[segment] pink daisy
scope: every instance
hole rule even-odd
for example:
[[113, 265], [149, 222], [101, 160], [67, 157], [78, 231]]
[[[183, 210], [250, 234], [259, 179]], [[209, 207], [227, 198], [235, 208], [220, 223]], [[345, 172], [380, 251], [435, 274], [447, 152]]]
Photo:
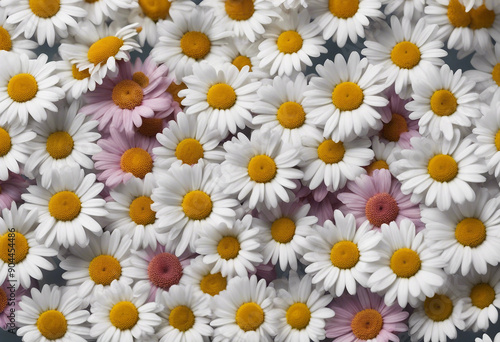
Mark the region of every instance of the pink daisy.
[[[12, 288], [10, 281], [6, 280], [0, 287], [0, 329], [8, 330], [17, 328], [16, 316], [16, 312], [20, 310], [19, 304], [22, 296], [28, 295], [30, 289], [25, 289], [21, 286], [17, 286], [17, 290], [14, 282]], [[12, 314], [11, 310], [13, 309], [16, 311]], [[35, 286], [37, 283], [35, 280]]]
[[347, 188], [351, 191], [338, 194], [338, 198], [345, 206], [348, 212], [352, 213], [355, 217], [358, 225], [362, 224], [367, 219], [373, 228], [379, 230], [382, 224], [388, 224], [394, 221], [398, 224], [405, 218], [410, 219], [415, 225], [418, 231], [424, 228], [420, 218], [420, 210], [418, 205], [410, 201], [411, 195], [404, 195], [401, 191], [401, 184], [396, 179], [392, 178], [391, 173], [385, 169], [374, 170], [372, 176], [362, 175], [353, 181], [348, 183]]
[[21, 200], [21, 194], [24, 193], [29, 184], [23, 177], [15, 173], [9, 172], [7, 180], [4, 181], [0, 180], [0, 211], [5, 208], [10, 209], [12, 202], [17, 202], [18, 204]]
[[103, 150], [93, 156], [95, 163], [95, 169], [101, 171], [98, 176], [98, 180], [105, 183], [108, 187], [113, 188], [119, 184], [125, 182], [132, 177], [143, 178], [152, 171], [155, 157], [151, 151], [157, 144], [156, 140], [149, 139], [138, 134], [128, 137], [115, 130], [111, 130], [109, 139], [100, 139], [97, 143]]
[[326, 337], [331, 338], [335, 341], [349, 342], [370, 340], [379, 342], [396, 341], [400, 341], [395, 333], [404, 332], [408, 330], [408, 326], [404, 322], [409, 315], [399, 305], [385, 306], [383, 298], [368, 291], [367, 289], [360, 287], [355, 296], [345, 294], [342, 296], [333, 300], [329, 307], [334, 310], [335, 316], [327, 320], [326, 325]]
[[116, 76], [104, 79], [102, 85], [97, 86], [95, 90], [84, 95], [87, 104], [79, 111], [88, 115], [93, 115], [93, 118], [99, 121], [99, 131], [108, 130], [114, 128], [120, 131], [133, 132], [133, 128], [141, 126], [143, 118], [152, 118], [156, 112], [164, 112], [164, 117], [172, 113], [174, 108], [171, 108], [172, 98], [166, 91], [169, 81], [166, 75], [167, 71], [166, 67], [156, 67], [151, 60], [147, 60], [142, 64], [136, 61], [134, 68], [130, 62], [119, 62], [119, 72]]

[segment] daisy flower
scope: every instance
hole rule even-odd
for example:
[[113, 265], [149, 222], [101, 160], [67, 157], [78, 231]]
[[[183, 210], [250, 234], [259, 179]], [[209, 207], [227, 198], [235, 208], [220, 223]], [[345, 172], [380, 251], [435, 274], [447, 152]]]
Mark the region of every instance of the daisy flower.
[[379, 230], [383, 224], [389, 224], [393, 222], [400, 224], [403, 219], [409, 219], [415, 224], [417, 231], [424, 228], [420, 218], [420, 209], [418, 204], [411, 203], [411, 195], [404, 195], [401, 191], [401, 184], [398, 180], [393, 178], [389, 170], [382, 169], [380, 170], [374, 170], [371, 176], [365, 175], [361, 175], [347, 185], [349, 192], [340, 193], [337, 197], [356, 218], [358, 226], [367, 220], [369, 222], [370, 228]]
[[138, 341], [143, 341], [154, 340], [155, 330], [161, 322], [158, 312], [162, 310], [162, 305], [154, 302], [147, 302], [148, 293], [145, 288], [137, 285], [133, 288], [117, 281], [113, 281], [110, 286], [97, 296], [91, 304], [90, 308], [91, 314], [88, 320], [91, 324], [90, 334], [93, 338], [97, 338], [97, 342], [103, 342], [113, 340]]
[[294, 80], [285, 76], [281, 77], [274, 77], [271, 84], [263, 86], [258, 90], [258, 102], [253, 105], [253, 112], [257, 114], [252, 120], [252, 124], [260, 126], [260, 129], [279, 132], [284, 143], [300, 146], [302, 143], [302, 137], [314, 135], [321, 136], [321, 132], [316, 128], [311, 118], [302, 105], [304, 98], [304, 93], [307, 88], [307, 81], [304, 73], [298, 73]]
[[15, 36], [15, 30], [16, 26], [6, 22], [7, 14], [4, 8], [0, 8], [0, 50], [11, 51], [17, 54], [26, 54], [30, 58], [36, 58], [36, 53], [32, 51], [38, 47], [37, 43], [31, 40], [23, 39], [19, 36]]
[[483, 182], [487, 179], [480, 174], [487, 172], [486, 166], [482, 164], [474, 154], [475, 148], [468, 139], [461, 141], [457, 131], [451, 141], [443, 140], [438, 143], [426, 138], [412, 138], [411, 143], [414, 148], [402, 150], [394, 157], [398, 160], [390, 164], [390, 171], [402, 183], [401, 190], [406, 195], [411, 194], [411, 200], [415, 203], [423, 203], [427, 206], [436, 205], [441, 210], [448, 210], [452, 203], [462, 203], [466, 200], [471, 202], [475, 200], [475, 194], [470, 184]]
[[46, 54], [40, 54], [36, 60], [30, 60], [27, 55], [0, 51], [0, 65], [8, 65], [0, 75], [0, 113], [0, 124], [18, 122], [23, 126], [27, 125], [29, 115], [37, 122], [45, 121], [47, 116], [46, 111], [58, 111], [55, 102], [65, 97], [63, 90], [56, 85], [59, 79], [56, 75], [52, 75], [56, 68], [56, 62], [47, 62], [48, 58]]
[[157, 298], [164, 308], [158, 315], [162, 318], [162, 322], [158, 328], [156, 334], [160, 342], [175, 341], [181, 342], [202, 341], [208, 341], [213, 333], [213, 329], [210, 325], [211, 315], [208, 298], [198, 292], [194, 292], [190, 286], [185, 286], [173, 285], [168, 292], [163, 292]]
[[382, 4], [386, 5], [384, 12], [387, 15], [394, 13], [400, 17], [414, 18], [419, 18], [424, 12], [425, 0], [382, 0]]
[[222, 276], [230, 278], [236, 276], [245, 277], [250, 273], [254, 273], [257, 265], [262, 262], [262, 258], [259, 232], [259, 228], [250, 228], [252, 224], [252, 215], [245, 215], [241, 220], [237, 220], [232, 226], [228, 226], [221, 224], [212, 228], [200, 232], [200, 236], [196, 243], [196, 253], [204, 256], [203, 261], [212, 268], [211, 273], [214, 274], [220, 272]]
[[374, 153], [374, 157], [370, 164], [364, 168], [366, 169], [367, 175], [372, 176], [375, 170], [380, 170], [384, 169], [389, 170], [389, 165], [395, 160], [393, 151], [394, 152], [397, 147], [394, 142], [390, 142], [386, 144], [380, 141], [379, 136], [373, 136], [371, 139], [372, 144], [371, 148]]
[[323, 0], [310, 0], [308, 8], [312, 16], [323, 31], [323, 37], [326, 41], [331, 38], [341, 48], [345, 46], [348, 37], [355, 45], [359, 38], [365, 38], [365, 27], [369, 25], [369, 19], [376, 20], [385, 18], [384, 14], [380, 11], [382, 5], [380, 0], [358, 0], [354, 1], [334, 0], [329, 1]]
[[93, 24], [98, 25], [104, 22], [109, 18], [113, 20], [118, 19], [122, 10], [129, 10], [137, 8], [137, 3], [133, 0], [105, 0], [89, 1], [85, 0], [80, 2], [80, 6], [87, 12], [86, 19], [90, 20]]
[[214, 306], [213, 319], [210, 324], [215, 328], [213, 342], [246, 341], [262, 341], [271, 342], [276, 334], [276, 321], [271, 313], [274, 307], [273, 302], [276, 295], [275, 289], [270, 286], [266, 286], [266, 281], [263, 279], [257, 281], [257, 277], [254, 275], [250, 277], [238, 277], [231, 279], [228, 283], [227, 290], [218, 295], [214, 299]]
[[49, 340], [56, 340], [62, 342], [86, 342], [89, 335], [89, 328], [87, 322], [90, 313], [82, 307], [82, 299], [77, 297], [75, 294], [63, 287], [51, 286], [45, 283], [41, 291], [35, 288], [31, 289], [31, 297], [23, 296], [20, 304], [21, 310], [16, 313], [16, 318], [19, 322], [20, 327], [17, 331], [17, 335], [23, 337], [23, 340], [27, 340], [35, 342], [43, 342]]
[[488, 48], [483, 53], [476, 52], [471, 59], [471, 63], [474, 69], [465, 71], [463, 75], [476, 83], [476, 89], [479, 91], [481, 98], [487, 99], [491, 98], [491, 95], [497, 93], [499, 89], [500, 79], [500, 44], [495, 44], [494, 47]]
[[[259, 51], [258, 47], [261, 41], [250, 43], [244, 38], [233, 37], [228, 39], [228, 49], [225, 53], [229, 60], [225, 63], [230, 63], [235, 66], [241, 71], [244, 66], [249, 66], [250, 78], [257, 80], [263, 80], [269, 78], [269, 73], [268, 68], [261, 68], [260, 65], [261, 58], [258, 57]], [[217, 64], [218, 61], [214, 61], [214, 65], [218, 67], [221, 61]]]
[[36, 237], [38, 241], [42, 242], [48, 247], [52, 245], [68, 247], [77, 244], [82, 247], [86, 247], [89, 243], [89, 236], [93, 235], [100, 236], [103, 229], [96, 219], [105, 216], [109, 213], [104, 209], [105, 201], [98, 196], [105, 185], [96, 182], [96, 176], [92, 173], [85, 175], [84, 170], [77, 168], [70, 167], [52, 171], [50, 186], [32, 185], [28, 187], [28, 193], [21, 195], [28, 210], [37, 209], [39, 224], [36, 231]]
[[0, 286], [0, 329], [6, 330], [13, 329], [19, 327], [19, 322], [15, 320], [15, 314], [13, 315], [11, 311], [12, 309], [15, 312], [19, 312], [20, 308], [19, 304], [22, 297], [28, 295], [29, 291], [28, 290], [16, 285], [13, 280], [12, 282], [7, 279]]
[[483, 160], [486, 164], [489, 174], [493, 174], [496, 178], [500, 177], [500, 113], [497, 101], [493, 101], [492, 105], [482, 110], [483, 117], [476, 121], [476, 125], [473, 129], [474, 137], [473, 145], [477, 147], [474, 153]]
[[77, 22], [87, 15], [87, 11], [79, 7], [80, 0], [39, 0], [35, 1], [31, 0], [20, 0], [6, 6], [5, 9], [8, 14], [7, 23], [16, 25], [16, 29], [14, 32], [14, 36], [24, 33], [25, 39], [30, 39], [36, 33], [38, 44], [42, 45], [46, 42], [51, 48], [58, 39], [68, 37], [68, 26], [73, 28], [77, 26]]
[[36, 133], [25, 126], [20, 125], [19, 122], [13, 122], [10, 124], [8, 123], [0, 124], [0, 181], [6, 181], [9, 177], [9, 171], [16, 174], [21, 174], [21, 167], [26, 161], [31, 150], [30, 147], [30, 142], [36, 137]]
[[328, 60], [322, 65], [317, 65], [316, 72], [320, 75], [311, 78], [309, 89], [304, 94], [303, 104], [305, 109], [318, 125], [324, 128], [324, 137], [330, 137], [336, 142], [343, 141], [349, 138], [365, 136], [370, 129], [381, 129], [381, 115], [378, 108], [386, 106], [388, 102], [382, 93], [387, 87], [382, 83], [383, 79], [382, 65], [371, 65], [366, 58], [360, 59], [358, 52], [352, 52], [347, 62], [341, 54], [336, 55], [334, 61]]
[[30, 142], [30, 146], [33, 151], [29, 156], [25, 164], [24, 173], [32, 178], [41, 174], [42, 186], [49, 187], [52, 180], [52, 170], [67, 167], [81, 167], [87, 169], [93, 169], [94, 164], [90, 156], [101, 151], [101, 148], [94, 142], [100, 138], [100, 134], [94, 131], [99, 122], [86, 118], [84, 114], [78, 113], [79, 104], [75, 101], [68, 107], [65, 103], [59, 106], [59, 111], [49, 113], [46, 121], [32, 125], [32, 129], [37, 135], [34, 140]]
[[183, 269], [183, 275], [180, 281], [180, 285], [189, 286], [195, 291], [192, 292], [199, 292], [203, 293], [205, 297], [209, 298], [211, 302], [213, 297], [219, 294], [226, 289], [228, 280], [226, 276], [223, 276], [221, 272], [211, 273], [212, 267], [203, 261], [204, 255], [200, 255], [191, 261], [191, 263]]
[[183, 82], [187, 85], [187, 89], [179, 91], [179, 96], [186, 96], [182, 103], [185, 107], [185, 113], [189, 115], [195, 114], [208, 125], [208, 130], [217, 129], [221, 136], [226, 137], [229, 131], [234, 135], [238, 129], [243, 129], [252, 122], [252, 116], [251, 111], [257, 99], [257, 89], [261, 86], [261, 82], [251, 82], [250, 76], [248, 68], [243, 68], [240, 72], [236, 66], [227, 64], [225, 68], [217, 69], [208, 63], [201, 63], [193, 66], [193, 75], [187, 76], [183, 78]]
[[416, 233], [415, 226], [412, 221], [404, 218], [399, 225], [394, 222], [382, 226], [382, 237], [377, 248], [377, 253], [380, 258], [369, 265], [370, 269], [374, 271], [368, 280], [367, 284], [371, 291], [384, 295], [385, 305], [391, 305], [396, 301], [403, 308], [409, 303], [412, 307], [416, 307], [423, 296], [433, 297], [437, 289], [444, 284], [445, 274], [442, 269], [445, 265], [444, 261], [438, 257], [438, 253], [428, 248], [428, 244], [424, 239], [423, 232]]
[[349, 294], [356, 294], [357, 283], [365, 287], [370, 274], [366, 271], [369, 263], [379, 260], [376, 250], [374, 250], [381, 238], [381, 233], [371, 230], [368, 224], [364, 223], [358, 228], [353, 214], [343, 215], [339, 209], [334, 211], [335, 224], [329, 220], [325, 222], [323, 227], [318, 225], [306, 239], [304, 258], [309, 264], [304, 271], [311, 275], [313, 284], [319, 284], [319, 287], [333, 293], [340, 297], [346, 288]]
[[21, 203], [21, 196], [26, 190], [29, 184], [21, 175], [15, 173], [9, 172], [6, 180], [0, 180], [0, 210], [6, 209], [10, 209], [13, 202], [17, 203]]
[[78, 99], [89, 90], [94, 91], [96, 87], [96, 81], [92, 78], [90, 76], [88, 69], [80, 71], [75, 64], [73, 64], [68, 60], [57, 61], [57, 76], [60, 78], [59, 83], [66, 95], [66, 99], [71, 103], [73, 101]]
[[[391, 27], [384, 30], [374, 36], [376, 41], [368, 40], [364, 42], [366, 48], [362, 50], [362, 54], [367, 57], [370, 63], [375, 64], [381, 64], [387, 77], [387, 84], [394, 84], [395, 93], [404, 98], [409, 98], [412, 93], [412, 86], [415, 81], [420, 78], [426, 67], [433, 66], [440, 66], [445, 63], [441, 58], [447, 56], [447, 52], [441, 48], [445, 45], [437, 36], [438, 25], [428, 25], [423, 17], [416, 24], [412, 24], [410, 17], [405, 17], [400, 21], [397, 16], [392, 16], [390, 21]], [[416, 1], [404, 1], [410, 3]]]
[[327, 321], [326, 326], [326, 336], [335, 340], [341, 340], [347, 342], [353, 342], [362, 340], [382, 342], [395, 341], [400, 341], [396, 334], [408, 331], [408, 327], [405, 322], [408, 316], [407, 312], [397, 305], [386, 306], [381, 297], [376, 294], [370, 293], [366, 288], [359, 288], [356, 296], [349, 296], [346, 294], [339, 298], [335, 299], [329, 307], [334, 310], [335, 316]]
[[237, 194], [238, 200], [248, 200], [249, 209], [253, 209], [258, 205], [263, 205], [269, 209], [277, 207], [280, 202], [291, 202], [291, 189], [295, 189], [297, 185], [292, 181], [303, 177], [303, 172], [295, 168], [300, 162], [298, 151], [282, 142], [279, 134], [257, 130], [252, 132], [250, 139], [241, 132], [223, 145], [226, 151], [225, 160], [221, 165], [221, 169], [225, 184], [225, 192], [229, 194]]

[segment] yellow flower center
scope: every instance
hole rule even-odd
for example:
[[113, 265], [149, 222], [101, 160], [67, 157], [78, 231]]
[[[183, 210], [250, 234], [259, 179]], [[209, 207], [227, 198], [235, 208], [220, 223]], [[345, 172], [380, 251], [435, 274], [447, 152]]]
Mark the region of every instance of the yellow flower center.
[[213, 206], [212, 201], [209, 195], [202, 191], [198, 190], [194, 190], [187, 193], [184, 197], [182, 201], [182, 208], [184, 212], [187, 217], [193, 220], [202, 220], [209, 216], [212, 211]]
[[277, 118], [280, 124], [285, 128], [289, 129], [293, 129], [301, 127], [305, 123], [306, 114], [301, 104], [295, 102], [289, 101], [282, 104], [279, 108], [277, 114]]
[[185, 97], [179, 97], [178, 93], [181, 90], [187, 89], [187, 86], [182, 82], [179, 84], [174, 83], [176, 82], [171, 82], [167, 89], [167, 92], [171, 94], [173, 98], [173, 100], [177, 102], [181, 107], [181, 108], [185, 108], [181, 105], [181, 103], [184, 98]]
[[150, 197], [146, 196], [141, 196], [134, 199], [130, 205], [129, 210], [129, 216], [136, 224], [140, 225], [144, 225], [153, 224], [155, 221], [155, 211], [151, 210], [151, 205], [153, 202]]
[[212, 296], [214, 296], [218, 294], [222, 291], [226, 289], [227, 285], [227, 278], [223, 276], [220, 272], [213, 274], [208, 274], [203, 277], [200, 282], [200, 287], [201, 291]]
[[333, 164], [342, 161], [345, 154], [345, 150], [343, 142], [339, 141], [337, 143], [330, 139], [324, 141], [319, 145], [317, 150], [318, 154], [318, 158], [327, 164]]
[[492, 71], [492, 77], [494, 81], [495, 81], [498, 86], [500, 86], [500, 63], [497, 63], [494, 67]]
[[363, 104], [364, 96], [363, 91], [358, 84], [351, 82], [343, 82], [337, 85], [336, 85], [332, 93], [332, 102], [336, 108], [342, 111], [350, 111], [354, 110], [358, 108]]
[[58, 131], [49, 135], [46, 144], [46, 149], [50, 156], [55, 159], [61, 159], [65, 158], [69, 156], [73, 150], [74, 145], [74, 141], [70, 134], [64, 131]]
[[121, 158], [120, 165], [121, 169], [125, 172], [129, 172], [133, 174], [136, 178], [144, 178], [146, 174], [151, 172], [153, 167], [153, 161], [151, 156], [145, 149], [134, 147], [136, 148], [131, 148], [124, 152]]
[[381, 314], [376, 310], [372, 309], [366, 309], [357, 313], [353, 318], [351, 322], [351, 328], [353, 333], [358, 339], [363, 340], [370, 340], [376, 338], [382, 329], [383, 325], [383, 318]]
[[0, 50], [10, 51], [12, 47], [12, 42], [11, 37], [9, 33], [6, 29], [1, 26], [0, 27]]
[[431, 177], [435, 180], [441, 182], [448, 182], [452, 180], [457, 176], [458, 172], [458, 165], [455, 160], [451, 156], [442, 154], [438, 154], [430, 159], [428, 166], [428, 172]]
[[236, 322], [241, 329], [245, 331], [253, 331], [257, 330], [264, 321], [265, 315], [261, 307], [256, 303], [252, 302], [248, 302], [241, 305], [238, 309], [236, 313]]
[[94, 283], [106, 286], [111, 284], [112, 281], [120, 279], [122, 271], [122, 268], [119, 261], [114, 257], [110, 255], [100, 255], [94, 258], [93, 258], [88, 267], [90, 277]]
[[459, 243], [465, 246], [474, 247], [481, 245], [486, 238], [486, 228], [481, 220], [474, 218], [465, 218], [457, 224], [455, 232], [455, 237]]
[[472, 304], [480, 309], [484, 309], [492, 304], [496, 297], [495, 291], [493, 287], [487, 283], [479, 283], [472, 288], [470, 295], [471, 300]]
[[448, 90], [442, 89], [435, 92], [434, 93], [431, 98], [430, 103], [431, 108], [434, 113], [439, 116], [448, 116], [456, 112], [457, 106], [457, 100], [453, 93]]
[[283, 217], [276, 220], [272, 223], [271, 230], [271, 234], [273, 239], [277, 242], [282, 243], [286, 243], [290, 242], [293, 238], [295, 234], [296, 226], [294, 221], [287, 217]]
[[114, 103], [122, 109], [127, 109], [131, 110], [138, 106], [142, 104], [143, 96], [143, 91], [140, 85], [132, 80], [122, 80], [113, 88], [112, 95], [112, 99]]
[[280, 34], [277, 40], [277, 46], [279, 51], [286, 54], [290, 54], [298, 52], [302, 47], [303, 43], [303, 39], [299, 33], [293, 30], [288, 30], [290, 31], [285, 31]]
[[201, 32], [194, 31], [190, 31], [185, 33], [182, 37], [180, 41], [180, 46], [183, 53], [187, 56], [197, 60], [203, 58], [210, 52], [211, 48], [211, 42], [207, 35]]
[[407, 123], [405, 119], [401, 114], [393, 113], [390, 121], [384, 125], [381, 131], [381, 136], [387, 140], [396, 142], [399, 141], [400, 137], [402, 133], [408, 132], [408, 128]]
[[471, 19], [470, 28], [474, 30], [486, 28], [485, 29], [491, 28], [493, 26], [496, 16], [495, 11], [487, 9], [484, 4], [479, 7], [471, 9], [470, 14]]
[[394, 252], [390, 260], [390, 266], [393, 271], [398, 277], [403, 278], [409, 278], [415, 275], [420, 269], [421, 265], [421, 261], [418, 253], [408, 248], [400, 248]]
[[405, 69], [411, 69], [418, 65], [420, 61], [421, 57], [421, 53], [418, 47], [413, 43], [408, 41], [404, 41], [395, 45], [391, 53], [391, 58], [392, 62], [400, 68]]
[[148, 86], [149, 84], [149, 79], [144, 73], [139, 71], [140, 72], [135, 72], [132, 77], [132, 80], [141, 86], [141, 88], [144, 88]]
[[133, 328], [137, 323], [139, 319], [139, 313], [136, 307], [132, 302], [128, 301], [122, 301], [115, 304], [111, 310], [109, 316], [112, 325], [121, 330], [129, 330]]
[[1, 287], [0, 289], [0, 312], [3, 312], [7, 306], [8, 302], [6, 293], [5, 292]]
[[36, 322], [36, 325], [40, 333], [44, 337], [49, 340], [56, 340], [64, 337], [67, 331], [67, 321], [64, 315], [60, 311], [56, 310], [49, 310], [40, 314]]
[[182, 163], [192, 165], [198, 163], [198, 160], [204, 157], [204, 151], [203, 147], [199, 141], [195, 139], [191, 138], [186, 138], [178, 143], [175, 153], [177, 159], [182, 160]]
[[386, 161], [382, 160], [376, 160], [366, 167], [367, 174], [371, 176], [372, 175], [374, 170], [381, 169], [389, 169], [389, 166]]
[[310, 310], [306, 304], [302, 303], [294, 303], [287, 309], [286, 315], [287, 323], [294, 329], [301, 330], [307, 327], [309, 323], [311, 318], [311, 314]]
[[253, 0], [225, 0], [225, 9], [228, 16], [233, 20], [241, 21], [242, 20], [246, 20], [252, 17], [255, 11], [254, 4]]
[[447, 11], [447, 15], [450, 22], [453, 26], [458, 27], [467, 27], [470, 25], [471, 21], [470, 13], [466, 12], [464, 6], [457, 0], [450, 0]]
[[191, 309], [186, 306], [182, 305], [176, 307], [170, 312], [169, 317], [169, 323], [173, 328], [177, 329], [182, 332], [184, 332], [192, 328], [195, 322], [195, 317]]
[[221, 239], [218, 244], [217, 249], [218, 253], [222, 259], [228, 260], [236, 258], [238, 256], [240, 249], [240, 244], [237, 238], [230, 236], [226, 236]]
[[0, 157], [2, 157], [8, 154], [11, 149], [12, 145], [12, 143], [11, 138], [9, 134], [4, 128], [0, 127]]
[[88, 60], [95, 65], [107, 62], [108, 58], [113, 57], [119, 52], [124, 43], [123, 39], [113, 36], [107, 36], [93, 43], [90, 47], [87, 54]]
[[359, 0], [329, 0], [329, 11], [335, 16], [339, 18], [346, 19], [353, 17], [357, 12], [359, 8]]
[[144, 14], [154, 21], [158, 21], [160, 19], [166, 19], [168, 15], [171, 4], [169, 0], [139, 0], [139, 4]]
[[241, 71], [244, 66], [249, 66], [249, 71], [252, 71], [252, 64], [250, 58], [246, 56], [240, 55], [239, 54], [232, 62], [233, 66], [234, 65]]
[[22, 73], [16, 75], [12, 77], [8, 83], [7, 92], [10, 97], [14, 101], [22, 103], [32, 100], [36, 95], [38, 91], [38, 85], [36, 79], [30, 74], [26, 73]]
[[425, 299], [424, 306], [424, 310], [427, 316], [432, 320], [438, 322], [444, 321], [450, 317], [453, 311], [453, 302], [448, 296], [444, 295], [436, 294], [432, 298], [428, 297]]
[[231, 108], [235, 104], [236, 100], [236, 94], [234, 90], [230, 85], [223, 83], [212, 85], [208, 91], [207, 96], [207, 101], [210, 106], [215, 109], [220, 109], [225, 110]]
[[276, 176], [277, 172], [277, 167], [275, 161], [270, 157], [266, 155], [258, 155], [251, 158], [247, 168], [249, 177], [254, 181], [258, 183], [266, 183], [271, 181]]
[[[498, 151], [500, 151], [500, 130], [498, 131], [497, 132], [495, 136], [495, 141], [494, 139], [495, 146]], [[0, 156], [2, 155], [0, 152]], [[1, 138], [0, 140], [1, 142]]]
[[[14, 232], [14, 237], [9, 237], [9, 233], [5, 233], [4, 235], [0, 237], [0, 258], [4, 263], [9, 264], [13, 259], [14, 264], [18, 264], [24, 260], [28, 254], [30, 248], [28, 242], [26, 238], [22, 233]], [[14, 248], [14, 253], [9, 255], [8, 250]]]
[[48, 208], [51, 216], [60, 221], [71, 221], [76, 218], [80, 214], [81, 208], [81, 203], [80, 199], [74, 192], [70, 191], [61, 191], [54, 194], [49, 201]]
[[89, 69], [85, 69], [81, 71], [77, 68], [76, 64], [72, 64], [72, 75], [74, 79], [78, 80], [82, 80], [90, 77]]
[[37, 16], [41, 18], [49, 18], [55, 15], [59, 12], [60, 8], [60, 0], [29, 0], [29, 5], [33, 13]]
[[354, 267], [358, 263], [360, 255], [359, 250], [356, 244], [351, 241], [346, 240], [335, 243], [331, 250], [330, 257], [332, 264], [336, 267], [342, 269], [350, 269]]
[[142, 135], [148, 137], [155, 137], [156, 135], [157, 134], [162, 132], [163, 126], [163, 120], [158, 118], [142, 118], [142, 123], [140, 127], [139, 127], [137, 131]]

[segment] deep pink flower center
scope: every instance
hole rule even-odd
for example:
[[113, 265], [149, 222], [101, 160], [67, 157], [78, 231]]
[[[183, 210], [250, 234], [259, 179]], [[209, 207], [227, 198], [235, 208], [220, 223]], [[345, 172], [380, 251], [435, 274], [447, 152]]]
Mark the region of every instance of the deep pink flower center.
[[370, 223], [379, 228], [383, 223], [388, 224], [396, 219], [400, 210], [396, 201], [392, 196], [387, 193], [378, 193], [370, 198], [367, 202], [365, 208], [365, 214]]
[[183, 270], [179, 260], [176, 256], [169, 253], [162, 253], [155, 256], [150, 262], [148, 266], [148, 275], [151, 282], [156, 286], [164, 290], [168, 290], [172, 285], [178, 284], [183, 274]]

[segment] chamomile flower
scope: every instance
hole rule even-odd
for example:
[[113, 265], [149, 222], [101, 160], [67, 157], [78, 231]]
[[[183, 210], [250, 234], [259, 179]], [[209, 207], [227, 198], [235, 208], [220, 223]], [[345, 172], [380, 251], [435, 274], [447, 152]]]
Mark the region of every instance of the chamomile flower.
[[372, 176], [374, 171], [384, 169], [388, 170], [390, 165], [394, 160], [394, 151], [396, 150], [396, 146], [394, 142], [385, 143], [380, 141], [379, 136], [373, 136], [371, 139], [372, 144], [371, 148], [374, 153], [374, 157], [370, 164], [364, 168], [367, 170], [367, 175]]
[[341, 54], [336, 55], [334, 61], [328, 60], [322, 65], [316, 66], [316, 72], [320, 75], [311, 78], [309, 89], [305, 93], [303, 104], [305, 109], [318, 125], [324, 128], [324, 137], [330, 137], [336, 142], [350, 138], [363, 136], [371, 129], [381, 129], [381, 115], [378, 108], [386, 106], [388, 102], [382, 93], [386, 88], [383, 82], [382, 65], [372, 66], [366, 58], [360, 59], [358, 52], [351, 52], [347, 62]]
[[0, 181], [6, 181], [9, 176], [9, 171], [17, 174], [21, 173], [20, 163], [22, 166], [26, 161], [30, 152], [30, 142], [36, 137], [36, 133], [25, 126], [20, 125], [19, 122], [14, 122], [10, 124], [6, 123], [0, 125]]
[[194, 259], [192, 259], [190, 265], [183, 269], [183, 275], [180, 281], [180, 284], [191, 287], [194, 291], [198, 291], [204, 294], [204, 296], [210, 299], [219, 294], [227, 288], [227, 277], [223, 276], [221, 272], [211, 273], [212, 266], [203, 261], [204, 256], [200, 255]]
[[21, 196], [26, 190], [29, 184], [25, 178], [18, 174], [11, 172], [9, 172], [6, 180], [0, 180], [0, 211], [6, 208], [10, 210], [12, 203], [21, 203]]
[[496, 178], [500, 177], [500, 128], [500, 109], [497, 104], [498, 102], [494, 101], [492, 105], [482, 110], [483, 115], [480, 119], [476, 121], [476, 125], [473, 129], [475, 139], [473, 143], [477, 147], [474, 153], [483, 160], [485, 161], [489, 173], [494, 175]]
[[486, 49], [483, 53], [476, 52], [471, 59], [471, 63], [474, 69], [465, 71], [464, 75], [476, 83], [476, 88], [479, 92], [482, 99], [488, 100], [491, 96], [493, 94], [497, 93], [499, 89], [500, 79], [500, 44], [496, 43], [493, 47]]
[[61, 87], [66, 94], [66, 98], [68, 102], [72, 101], [77, 100], [85, 93], [89, 90], [94, 91], [96, 87], [96, 81], [92, 78], [90, 76], [88, 69], [83, 70], [79, 71], [76, 65], [67, 60], [57, 61], [57, 75], [60, 79], [59, 84], [60, 82]]
[[394, 13], [399, 17], [403, 16], [409, 18], [418, 18], [424, 13], [425, 0], [382, 0], [382, 4], [386, 5], [384, 12], [387, 15]]
[[36, 58], [36, 54], [32, 50], [36, 49], [38, 45], [37, 43], [31, 40], [25, 39], [19, 36], [16, 37], [15, 32], [16, 26], [6, 22], [7, 14], [4, 8], [0, 8], [0, 50], [11, 51], [18, 54], [26, 54], [30, 58]]
[[96, 176], [92, 173], [85, 175], [84, 170], [77, 168], [69, 167], [52, 171], [52, 183], [47, 187], [38, 184], [27, 187], [28, 193], [21, 195], [28, 209], [37, 209], [39, 224], [36, 231], [37, 240], [44, 243], [47, 247], [52, 245], [68, 247], [76, 244], [85, 248], [89, 243], [89, 236], [93, 235], [100, 236], [103, 229], [96, 219], [107, 215], [108, 213], [104, 208], [105, 201], [98, 196], [105, 185], [96, 182]]
[[[269, 77], [269, 73], [268, 68], [261, 68], [260, 65], [261, 58], [258, 57], [259, 51], [258, 47], [261, 41], [250, 43], [244, 38], [233, 38], [229, 40], [228, 49], [225, 53], [229, 60], [225, 63], [230, 63], [235, 66], [241, 71], [244, 66], [248, 66], [251, 78], [258, 81], [266, 79]], [[215, 65], [218, 66], [217, 61], [213, 61]]]
[[80, 6], [87, 12], [86, 18], [96, 25], [100, 25], [101, 23], [106, 22], [108, 18], [114, 20], [118, 18], [122, 10], [129, 10], [137, 7], [137, 3], [133, 0], [107, 0], [89, 1], [85, 0], [80, 2]]
[[31, 289], [31, 297], [24, 296], [20, 304], [21, 310], [16, 313], [16, 319], [20, 322], [20, 327], [17, 331], [17, 335], [23, 337], [23, 340], [27, 340], [35, 342], [43, 342], [49, 340], [56, 340], [62, 342], [86, 342], [89, 335], [89, 330], [87, 319], [89, 316], [89, 312], [83, 308], [82, 299], [77, 297], [75, 294], [63, 287], [53, 286], [45, 284], [41, 290], [34, 288]]
[[381, 234], [370, 229], [369, 225], [365, 223], [358, 228], [353, 214], [344, 215], [338, 210], [334, 211], [335, 224], [328, 220], [323, 227], [319, 226], [307, 237], [306, 242], [304, 258], [309, 264], [304, 271], [312, 276], [312, 283], [340, 297], [345, 289], [351, 294], [356, 294], [357, 283], [365, 287], [370, 274], [366, 271], [368, 264], [379, 259], [378, 253], [374, 249], [381, 238]]

